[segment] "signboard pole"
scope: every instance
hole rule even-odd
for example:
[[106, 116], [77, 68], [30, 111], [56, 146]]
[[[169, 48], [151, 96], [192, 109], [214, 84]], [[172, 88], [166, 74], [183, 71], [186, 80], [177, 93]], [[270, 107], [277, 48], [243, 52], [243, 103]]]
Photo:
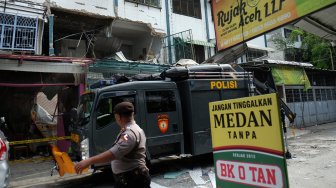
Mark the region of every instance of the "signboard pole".
[[281, 118], [283, 130], [285, 139], [285, 143], [286, 155], [285, 153], [286, 159], [291, 159], [292, 157], [290, 152], [289, 151], [288, 143], [287, 138], [287, 129], [285, 123], [285, 114], [284, 109], [281, 108], [280, 113], [281, 111]]

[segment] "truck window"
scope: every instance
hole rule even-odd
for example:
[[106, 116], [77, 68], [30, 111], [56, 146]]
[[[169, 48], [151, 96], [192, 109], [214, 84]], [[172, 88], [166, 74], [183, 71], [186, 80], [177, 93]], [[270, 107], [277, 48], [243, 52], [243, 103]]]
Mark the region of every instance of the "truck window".
[[146, 94], [146, 98], [147, 112], [150, 113], [156, 113], [167, 112], [176, 111], [176, 99], [174, 91], [147, 91]]
[[95, 95], [94, 93], [89, 93], [82, 95], [80, 98], [80, 102], [78, 107], [80, 122], [83, 124], [88, 122], [90, 118], [91, 109], [92, 109], [93, 102]]
[[100, 99], [97, 109], [97, 114], [96, 119], [97, 129], [99, 129], [109, 125], [116, 121], [115, 120], [113, 112], [114, 106], [121, 102], [126, 101], [133, 103], [133, 104], [136, 110], [135, 101], [135, 96], [133, 95], [131, 96], [124, 96], [108, 97]]

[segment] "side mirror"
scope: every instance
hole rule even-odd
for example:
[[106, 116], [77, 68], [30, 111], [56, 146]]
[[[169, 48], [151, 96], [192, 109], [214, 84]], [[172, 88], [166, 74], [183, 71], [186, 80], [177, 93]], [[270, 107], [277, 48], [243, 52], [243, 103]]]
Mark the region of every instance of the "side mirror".
[[78, 113], [76, 108], [72, 108], [70, 111], [70, 120], [72, 123], [76, 123], [78, 120]]

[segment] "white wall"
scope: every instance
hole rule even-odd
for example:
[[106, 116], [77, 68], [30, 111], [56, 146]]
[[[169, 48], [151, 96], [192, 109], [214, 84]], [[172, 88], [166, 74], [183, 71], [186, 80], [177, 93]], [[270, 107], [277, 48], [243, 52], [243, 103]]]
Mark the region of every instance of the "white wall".
[[[109, 16], [114, 17], [114, 5], [113, 7], [114, 0], [50, 0], [51, 6], [52, 7], [62, 8], [80, 12], [86, 12], [103, 16]], [[35, 1], [44, 2], [44, 0], [32, 0]]]
[[173, 13], [171, 18], [170, 20], [171, 30], [171, 34], [173, 34], [177, 33], [191, 29], [192, 31], [193, 39], [196, 40], [201, 40], [206, 41], [206, 34], [205, 25], [204, 25], [202, 20], [191, 17], [186, 16]]
[[[158, 32], [167, 34], [166, 11], [166, 0], [161, 0], [161, 7], [157, 8], [125, 1], [126, 0], [50, 0], [51, 7], [61, 8], [76, 12], [86, 13], [94, 16], [96, 15], [109, 17], [113, 18], [117, 17], [128, 20], [140, 22], [148, 24]], [[210, 39], [215, 39], [214, 21], [212, 21], [211, 6], [208, 0], [200, 0], [201, 4], [201, 9], [202, 19], [199, 19], [182, 15], [176, 14], [172, 12], [172, 0], [168, 0], [169, 8], [170, 35], [191, 29], [192, 31], [194, 41], [195, 40], [207, 41], [206, 22], [208, 22], [209, 36]], [[31, 0], [32, 2], [44, 3], [48, 0]], [[203, 3], [207, 3], [207, 11], [204, 10], [205, 4]], [[160, 46], [162, 44], [156, 44], [152, 47]], [[206, 12], [208, 20], [206, 20]]]
[[[50, 0], [51, 7], [62, 8], [74, 11], [96, 15], [111, 17], [118, 17], [128, 19], [133, 21], [137, 21], [145, 23], [150, 23], [155, 30], [163, 33], [167, 33], [165, 0], [161, 0], [161, 8], [157, 8], [139, 4], [135, 3], [128, 2], [120, 0]], [[209, 31], [210, 39], [215, 39], [215, 33], [211, 15], [211, 8], [210, 3], [206, 0], [200, 0], [201, 3], [202, 19], [198, 19], [191, 17], [181, 15], [172, 13], [171, 5], [172, 1], [169, 1], [170, 19], [170, 33], [172, 34], [191, 29], [193, 34], [193, 39], [198, 40], [206, 41], [207, 39], [205, 19], [206, 19], [205, 13], [206, 11], [208, 15]], [[46, 0], [32, 0], [32, 2], [45, 3]], [[204, 10], [204, 5], [205, 1], [207, 4], [207, 11]]]
[[268, 57], [269, 55], [270, 59], [279, 60], [285, 60], [284, 53], [285, 52], [277, 50], [273, 52], [269, 52]]
[[250, 44], [262, 47], [266, 47], [265, 44], [265, 38], [263, 34], [262, 36], [260, 36], [251, 40], [247, 41], [248, 44]]
[[[150, 23], [152, 27], [162, 32], [166, 33], [167, 28], [166, 23], [166, 13], [165, 0], [161, 0], [161, 8], [157, 8], [143, 5], [135, 3], [127, 2], [123, 0], [50, 0], [51, 7], [62, 8], [75, 11], [83, 13], [87, 12], [89, 14], [111, 17], [118, 17], [128, 19], [134, 21], [138, 21], [146, 23]], [[170, 20], [170, 24], [171, 34], [177, 33], [185, 30], [192, 29], [194, 39], [199, 40], [206, 41], [207, 38], [206, 33], [206, 26], [205, 21], [208, 21], [209, 25], [209, 34], [210, 39], [215, 39], [215, 35], [214, 26], [211, 15], [211, 8], [210, 3], [206, 0], [200, 0], [201, 4], [202, 19], [198, 19], [186, 16], [176, 14], [172, 13], [171, 4], [171, 0], [169, 0]], [[47, 0], [31, 0], [32, 2], [41, 3], [45, 3]], [[207, 3], [207, 11], [203, 8], [205, 7], [204, 3]], [[208, 15], [208, 20], [206, 20], [205, 11]]]
[[[171, 34], [177, 33], [191, 29], [192, 31], [193, 39], [196, 40], [207, 41], [206, 26], [205, 19], [206, 19], [204, 7], [204, 2], [205, 1], [201, 0], [201, 9], [202, 19], [176, 14], [172, 12], [172, 9], [170, 9], [172, 13], [169, 15], [171, 15], [170, 20]], [[211, 13], [208, 8], [208, 16], [211, 21], [211, 16], [210, 18]], [[209, 26], [210, 29], [214, 27], [210, 21]]]
[[33, 3], [27, 3], [15, 1], [10, 1], [4, 2], [6, 1], [1, 1], [0, 4], [0, 8], [3, 13], [16, 14], [18, 14], [30, 17], [37, 17], [40, 19], [44, 18], [43, 17], [44, 9], [45, 9], [42, 3], [37, 3], [39, 2]]
[[[164, 7], [162, 8], [156, 8], [138, 4], [119, 0], [50, 0], [51, 7], [61, 8], [79, 12], [102, 16], [111, 17], [115, 18], [116, 17], [128, 19], [133, 21], [137, 21], [145, 23], [150, 23], [152, 27], [159, 31], [163, 32], [166, 30], [165, 23], [165, 11]], [[38, 2], [44, 2], [44, 0], [32, 0]], [[164, 3], [164, 1], [161, 2]]]
[[[177, 14], [173, 13], [171, 19], [171, 34], [177, 33], [191, 29], [192, 31], [193, 39], [195, 40], [199, 40], [206, 41], [206, 27], [203, 21], [200, 19], [195, 18]], [[205, 16], [203, 15], [202, 15], [203, 17]]]
[[215, 32], [214, 21], [216, 20], [212, 20], [212, 14], [211, 5], [208, 0], [204, 0], [207, 2], [207, 7], [208, 21], [209, 31], [210, 39], [216, 39]]
[[284, 29], [281, 28], [277, 29], [266, 34], [267, 47], [269, 47], [275, 49], [275, 51], [271, 53], [268, 54], [270, 58], [270, 59], [283, 60], [284, 60], [284, 52], [277, 49], [275, 44], [272, 41], [272, 36], [277, 35], [282, 35], [280, 36], [284, 37], [283, 30]]
[[[134, 3], [128, 2], [124, 2], [126, 3], [119, 3], [118, 8], [118, 15], [119, 17], [128, 19], [133, 21], [137, 21], [145, 23], [150, 23], [153, 28], [157, 31], [165, 32], [166, 31], [166, 27], [165, 22], [166, 16], [165, 18], [166, 13], [164, 8], [159, 8], [151, 7]], [[164, 3], [164, 1], [161, 2]]]

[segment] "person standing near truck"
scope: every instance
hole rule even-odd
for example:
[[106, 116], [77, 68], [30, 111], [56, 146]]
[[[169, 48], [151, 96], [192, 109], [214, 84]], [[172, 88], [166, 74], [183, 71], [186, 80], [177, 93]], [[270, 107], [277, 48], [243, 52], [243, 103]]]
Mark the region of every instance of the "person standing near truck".
[[114, 115], [117, 123], [121, 129], [119, 134], [115, 142], [112, 147], [108, 150], [95, 156], [89, 158], [81, 161], [75, 165], [75, 169], [76, 173], [80, 173], [86, 168], [91, 165], [98, 163], [103, 163], [111, 161], [111, 165], [115, 180], [115, 188], [124, 188], [141, 187], [145, 188], [150, 187], [150, 181], [151, 183], [148, 167], [147, 169], [145, 160], [146, 156], [145, 154], [146, 150], [146, 137], [144, 132], [136, 123], [134, 119], [134, 107], [132, 103], [128, 102], [121, 102], [114, 107]]

